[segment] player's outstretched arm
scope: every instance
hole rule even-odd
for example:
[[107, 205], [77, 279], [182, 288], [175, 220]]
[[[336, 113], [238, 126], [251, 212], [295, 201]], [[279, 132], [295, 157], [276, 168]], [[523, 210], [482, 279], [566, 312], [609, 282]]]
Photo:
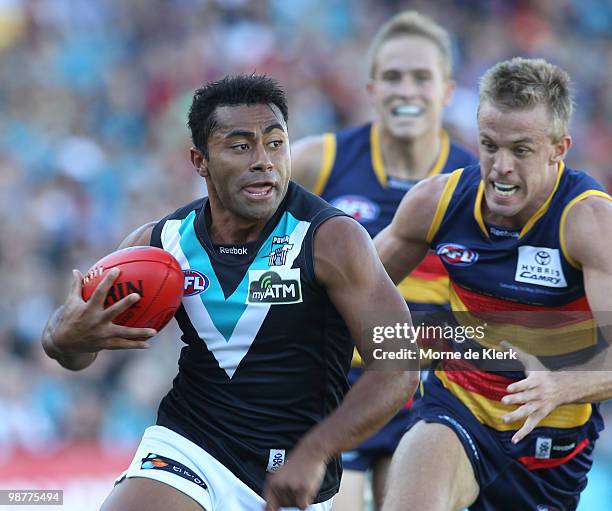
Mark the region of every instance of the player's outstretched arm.
[[323, 164], [324, 156], [324, 135], [303, 138], [292, 144], [291, 149], [291, 179], [310, 191], [317, 192], [316, 187]]
[[[127, 296], [105, 309], [104, 304], [107, 295], [119, 273], [115, 268], [101, 281], [89, 300], [85, 302], [82, 297], [82, 274], [77, 270], [73, 270], [71, 287], [65, 302], [51, 316], [44, 329], [41, 342], [46, 354], [64, 367], [71, 370], [81, 370], [92, 364], [101, 349], [142, 349], [148, 347], [148, 343], [143, 340], [156, 335], [156, 330], [148, 328], [133, 328], [116, 325], [111, 321], [139, 300], [140, 296], [134, 293]], [[150, 244], [151, 233], [154, 223], [149, 223], [138, 228], [121, 243], [119, 248]]]
[[[324, 285], [331, 300], [345, 321], [365, 361], [372, 361], [335, 411], [305, 435], [289, 455], [286, 465], [268, 477], [265, 494], [267, 504], [266, 511], [273, 511], [283, 506], [296, 506], [303, 508], [310, 504], [319, 489], [327, 461], [341, 452], [350, 449], [382, 427], [399, 409], [413, 393], [418, 383], [418, 359], [408, 360], [394, 365], [388, 361], [373, 360], [372, 353], [377, 346], [372, 343], [372, 330], [378, 326], [390, 326], [394, 328], [397, 323], [410, 325], [410, 315], [405, 302], [385, 272], [366, 231], [353, 219], [346, 217], [334, 217], [320, 226], [315, 237], [315, 272], [320, 283]], [[407, 342], [406, 347], [415, 351], [415, 345]]]
[[445, 174], [432, 177], [420, 182], [409, 192], [405, 195], [397, 210], [391, 223], [375, 237], [374, 242], [376, 249], [385, 269], [395, 284], [399, 283], [420, 263], [427, 253], [429, 244], [429, 237], [433, 236], [432, 223], [437, 212], [439, 199], [448, 181], [449, 175]]
[[[609, 347], [583, 366], [561, 371], [548, 371], [534, 356], [516, 350], [526, 370], [527, 378], [508, 386], [508, 395], [501, 400], [506, 404], [518, 405], [517, 409], [503, 417], [507, 423], [525, 419], [524, 426], [513, 436], [513, 441], [518, 442], [534, 429], [541, 420], [562, 404], [596, 402], [612, 398], [612, 353]], [[591, 197], [575, 204], [568, 213], [563, 234], [568, 255], [582, 268], [587, 298], [595, 319], [609, 345], [612, 341], [612, 293], [612, 259], [608, 256], [612, 251], [612, 240], [609, 235], [609, 226], [612, 222], [612, 202], [602, 197]]]

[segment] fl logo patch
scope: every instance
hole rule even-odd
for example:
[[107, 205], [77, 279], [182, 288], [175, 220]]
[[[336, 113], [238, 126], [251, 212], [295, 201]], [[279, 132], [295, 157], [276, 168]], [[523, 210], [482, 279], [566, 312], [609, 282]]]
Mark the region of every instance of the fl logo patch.
[[209, 278], [201, 272], [197, 270], [190, 269], [188, 270], [183, 270], [184, 278], [184, 296], [193, 296], [201, 293], [208, 289], [210, 282]]

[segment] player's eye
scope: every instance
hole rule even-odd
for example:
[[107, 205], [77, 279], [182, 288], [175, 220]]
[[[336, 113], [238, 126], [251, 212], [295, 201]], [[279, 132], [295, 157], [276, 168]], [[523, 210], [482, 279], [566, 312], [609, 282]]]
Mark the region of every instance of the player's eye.
[[399, 72], [395, 71], [386, 71], [382, 73], [381, 77], [383, 81], [391, 82], [395, 82], [401, 80], [401, 76]]
[[519, 146], [515, 148], [514, 151], [517, 156], [525, 156], [531, 152], [531, 150], [527, 147], [523, 146]]
[[425, 82], [431, 79], [431, 75], [428, 73], [416, 73], [414, 77], [417, 82]]
[[280, 147], [283, 143], [283, 141], [281, 140], [272, 140], [274, 141], [270, 141], [269, 144], [271, 147], [275, 148], [275, 149]]
[[239, 143], [241, 144], [236, 144], [231, 146], [231, 148], [236, 150], [239, 151], [244, 151], [248, 150], [249, 147], [248, 144], [244, 143]]
[[494, 152], [497, 148], [495, 145], [485, 140], [481, 140], [480, 145], [488, 152]]

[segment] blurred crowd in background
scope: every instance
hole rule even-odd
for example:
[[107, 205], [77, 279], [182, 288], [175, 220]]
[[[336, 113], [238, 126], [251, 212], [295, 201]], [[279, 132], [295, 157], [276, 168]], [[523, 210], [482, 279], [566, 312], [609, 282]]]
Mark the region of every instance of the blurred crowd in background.
[[[103, 353], [92, 367], [81, 374], [71, 374], [44, 357], [38, 341], [46, 319], [67, 294], [72, 267], [85, 272], [92, 263], [115, 248], [123, 237], [140, 224], [159, 218], [206, 191], [189, 161], [190, 141], [185, 119], [195, 87], [229, 73], [263, 71], [278, 79], [287, 92], [290, 106], [290, 134], [293, 139], [366, 121], [371, 113], [364, 89], [367, 76], [365, 56], [372, 35], [387, 18], [408, 7], [431, 15], [453, 34], [454, 74], [458, 87], [445, 119], [452, 136], [475, 149], [478, 78], [495, 62], [517, 55], [541, 56], [567, 69], [574, 80], [576, 107], [572, 128], [574, 143], [567, 161], [570, 166], [586, 170], [612, 188], [609, 152], [612, 142], [612, 3], [606, 0], [479, 1], [303, 0], [0, 0], [0, 334], [0, 460], [16, 450], [52, 451], [65, 442], [90, 441], [135, 446], [145, 427], [154, 421], [157, 404], [175, 374], [180, 340], [173, 324], [159, 335], [150, 351]], [[597, 455], [603, 466], [612, 466], [612, 435], [605, 432]]]

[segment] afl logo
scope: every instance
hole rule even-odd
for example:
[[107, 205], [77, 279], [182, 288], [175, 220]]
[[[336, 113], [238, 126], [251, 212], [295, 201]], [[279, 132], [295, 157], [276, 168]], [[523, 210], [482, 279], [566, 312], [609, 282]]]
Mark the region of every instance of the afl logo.
[[199, 271], [189, 269], [191, 270], [183, 270], [184, 276], [184, 296], [191, 296], [202, 293], [209, 287], [210, 283], [209, 278]]
[[363, 196], [353, 195], [347, 195], [336, 198], [331, 201], [332, 205], [348, 214], [361, 223], [372, 221], [378, 218], [380, 209], [378, 205]]
[[440, 256], [445, 263], [457, 266], [470, 266], [476, 262], [479, 256], [478, 253], [462, 245], [453, 243], [446, 243], [437, 246], [436, 254]]

